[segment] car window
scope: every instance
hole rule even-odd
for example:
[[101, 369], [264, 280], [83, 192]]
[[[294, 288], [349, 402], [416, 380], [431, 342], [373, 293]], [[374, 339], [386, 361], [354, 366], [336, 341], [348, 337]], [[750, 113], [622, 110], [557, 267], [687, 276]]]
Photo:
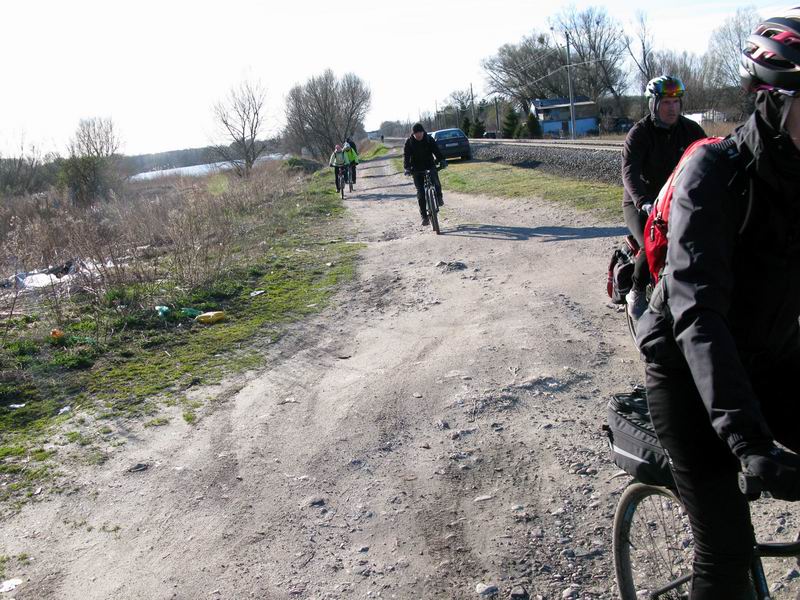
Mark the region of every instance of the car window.
[[438, 141], [442, 140], [466, 137], [463, 132], [459, 129], [451, 129], [435, 132], [434, 139]]

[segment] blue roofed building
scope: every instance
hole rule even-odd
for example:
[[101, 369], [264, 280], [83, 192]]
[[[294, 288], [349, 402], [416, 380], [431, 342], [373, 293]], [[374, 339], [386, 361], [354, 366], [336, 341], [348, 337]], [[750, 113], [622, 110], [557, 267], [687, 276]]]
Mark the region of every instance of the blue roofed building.
[[[531, 101], [531, 111], [540, 123], [543, 137], [571, 137], [570, 103], [568, 98], [553, 98], [551, 99], [535, 99]], [[586, 96], [577, 96], [574, 101], [575, 113], [575, 136], [599, 135], [599, 115], [597, 105]]]

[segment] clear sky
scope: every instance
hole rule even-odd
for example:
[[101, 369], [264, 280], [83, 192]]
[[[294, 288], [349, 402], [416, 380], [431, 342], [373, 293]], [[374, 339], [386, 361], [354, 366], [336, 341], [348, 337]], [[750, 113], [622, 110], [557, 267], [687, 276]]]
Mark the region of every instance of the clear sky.
[[[515, 0], [426, 0], [339, 2], [328, 0], [282, 0], [278, 2], [247, 0], [97, 0], [0, 0], [0, 152], [8, 154], [24, 140], [61, 153], [81, 117], [112, 117], [121, 135], [124, 153], [131, 154], [201, 146], [219, 139], [210, 110], [231, 86], [246, 78], [260, 79], [267, 90], [270, 128], [277, 132], [282, 125], [285, 96], [291, 86], [331, 67], [338, 75], [351, 70], [367, 82], [372, 89], [372, 108], [366, 119], [367, 129], [375, 129], [383, 120], [414, 119], [420, 111], [430, 110], [453, 90], [473, 85], [477, 98], [483, 94], [484, 78], [480, 63], [505, 43], [516, 42], [533, 30], [548, 28], [548, 19], [568, 4]], [[630, 0], [573, 3], [578, 9], [601, 5], [628, 27], [643, 6], [660, 47], [704, 52], [710, 32], [739, 6], [751, 5], [765, 17], [785, 5], [772, 2], [741, 2], [737, 0], [677, 0], [647, 3]]]

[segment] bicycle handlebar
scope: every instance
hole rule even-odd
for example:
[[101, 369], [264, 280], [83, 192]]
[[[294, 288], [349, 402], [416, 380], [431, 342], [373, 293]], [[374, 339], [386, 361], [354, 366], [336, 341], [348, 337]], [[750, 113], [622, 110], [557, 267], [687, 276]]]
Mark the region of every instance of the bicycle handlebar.
[[738, 483], [740, 491], [751, 501], [759, 499], [764, 491], [763, 484], [760, 478], [748, 472], [740, 472], [738, 475]]

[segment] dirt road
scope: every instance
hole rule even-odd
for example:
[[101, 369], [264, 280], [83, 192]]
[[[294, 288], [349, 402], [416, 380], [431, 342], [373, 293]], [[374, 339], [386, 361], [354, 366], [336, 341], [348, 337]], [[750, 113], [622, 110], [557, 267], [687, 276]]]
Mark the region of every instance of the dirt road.
[[[623, 317], [608, 306], [604, 291], [607, 256], [623, 231], [620, 226], [533, 199], [510, 200], [447, 194], [440, 237], [420, 226], [411, 182], [394, 172], [387, 158], [362, 167], [356, 192], [346, 202], [353, 227], [352, 240], [365, 243], [357, 281], [337, 295], [334, 306], [310, 322], [294, 327], [272, 351], [271, 369], [238, 377], [211, 391], [213, 410], [194, 427], [177, 418], [158, 430], [131, 430], [128, 441], [104, 466], [79, 470], [74, 493], [29, 506], [2, 527], [0, 545], [9, 556], [27, 552], [31, 562], [6, 576], [19, 576], [24, 583], [0, 599], [335, 598], [477, 598], [476, 585], [497, 586], [502, 598], [522, 584], [533, 597], [611, 598], [610, 516], [625, 479], [610, 479], [618, 470], [609, 463], [601, 430], [608, 395], [641, 379], [638, 358], [627, 338]], [[127, 472], [136, 462], [149, 465], [145, 471]]]

